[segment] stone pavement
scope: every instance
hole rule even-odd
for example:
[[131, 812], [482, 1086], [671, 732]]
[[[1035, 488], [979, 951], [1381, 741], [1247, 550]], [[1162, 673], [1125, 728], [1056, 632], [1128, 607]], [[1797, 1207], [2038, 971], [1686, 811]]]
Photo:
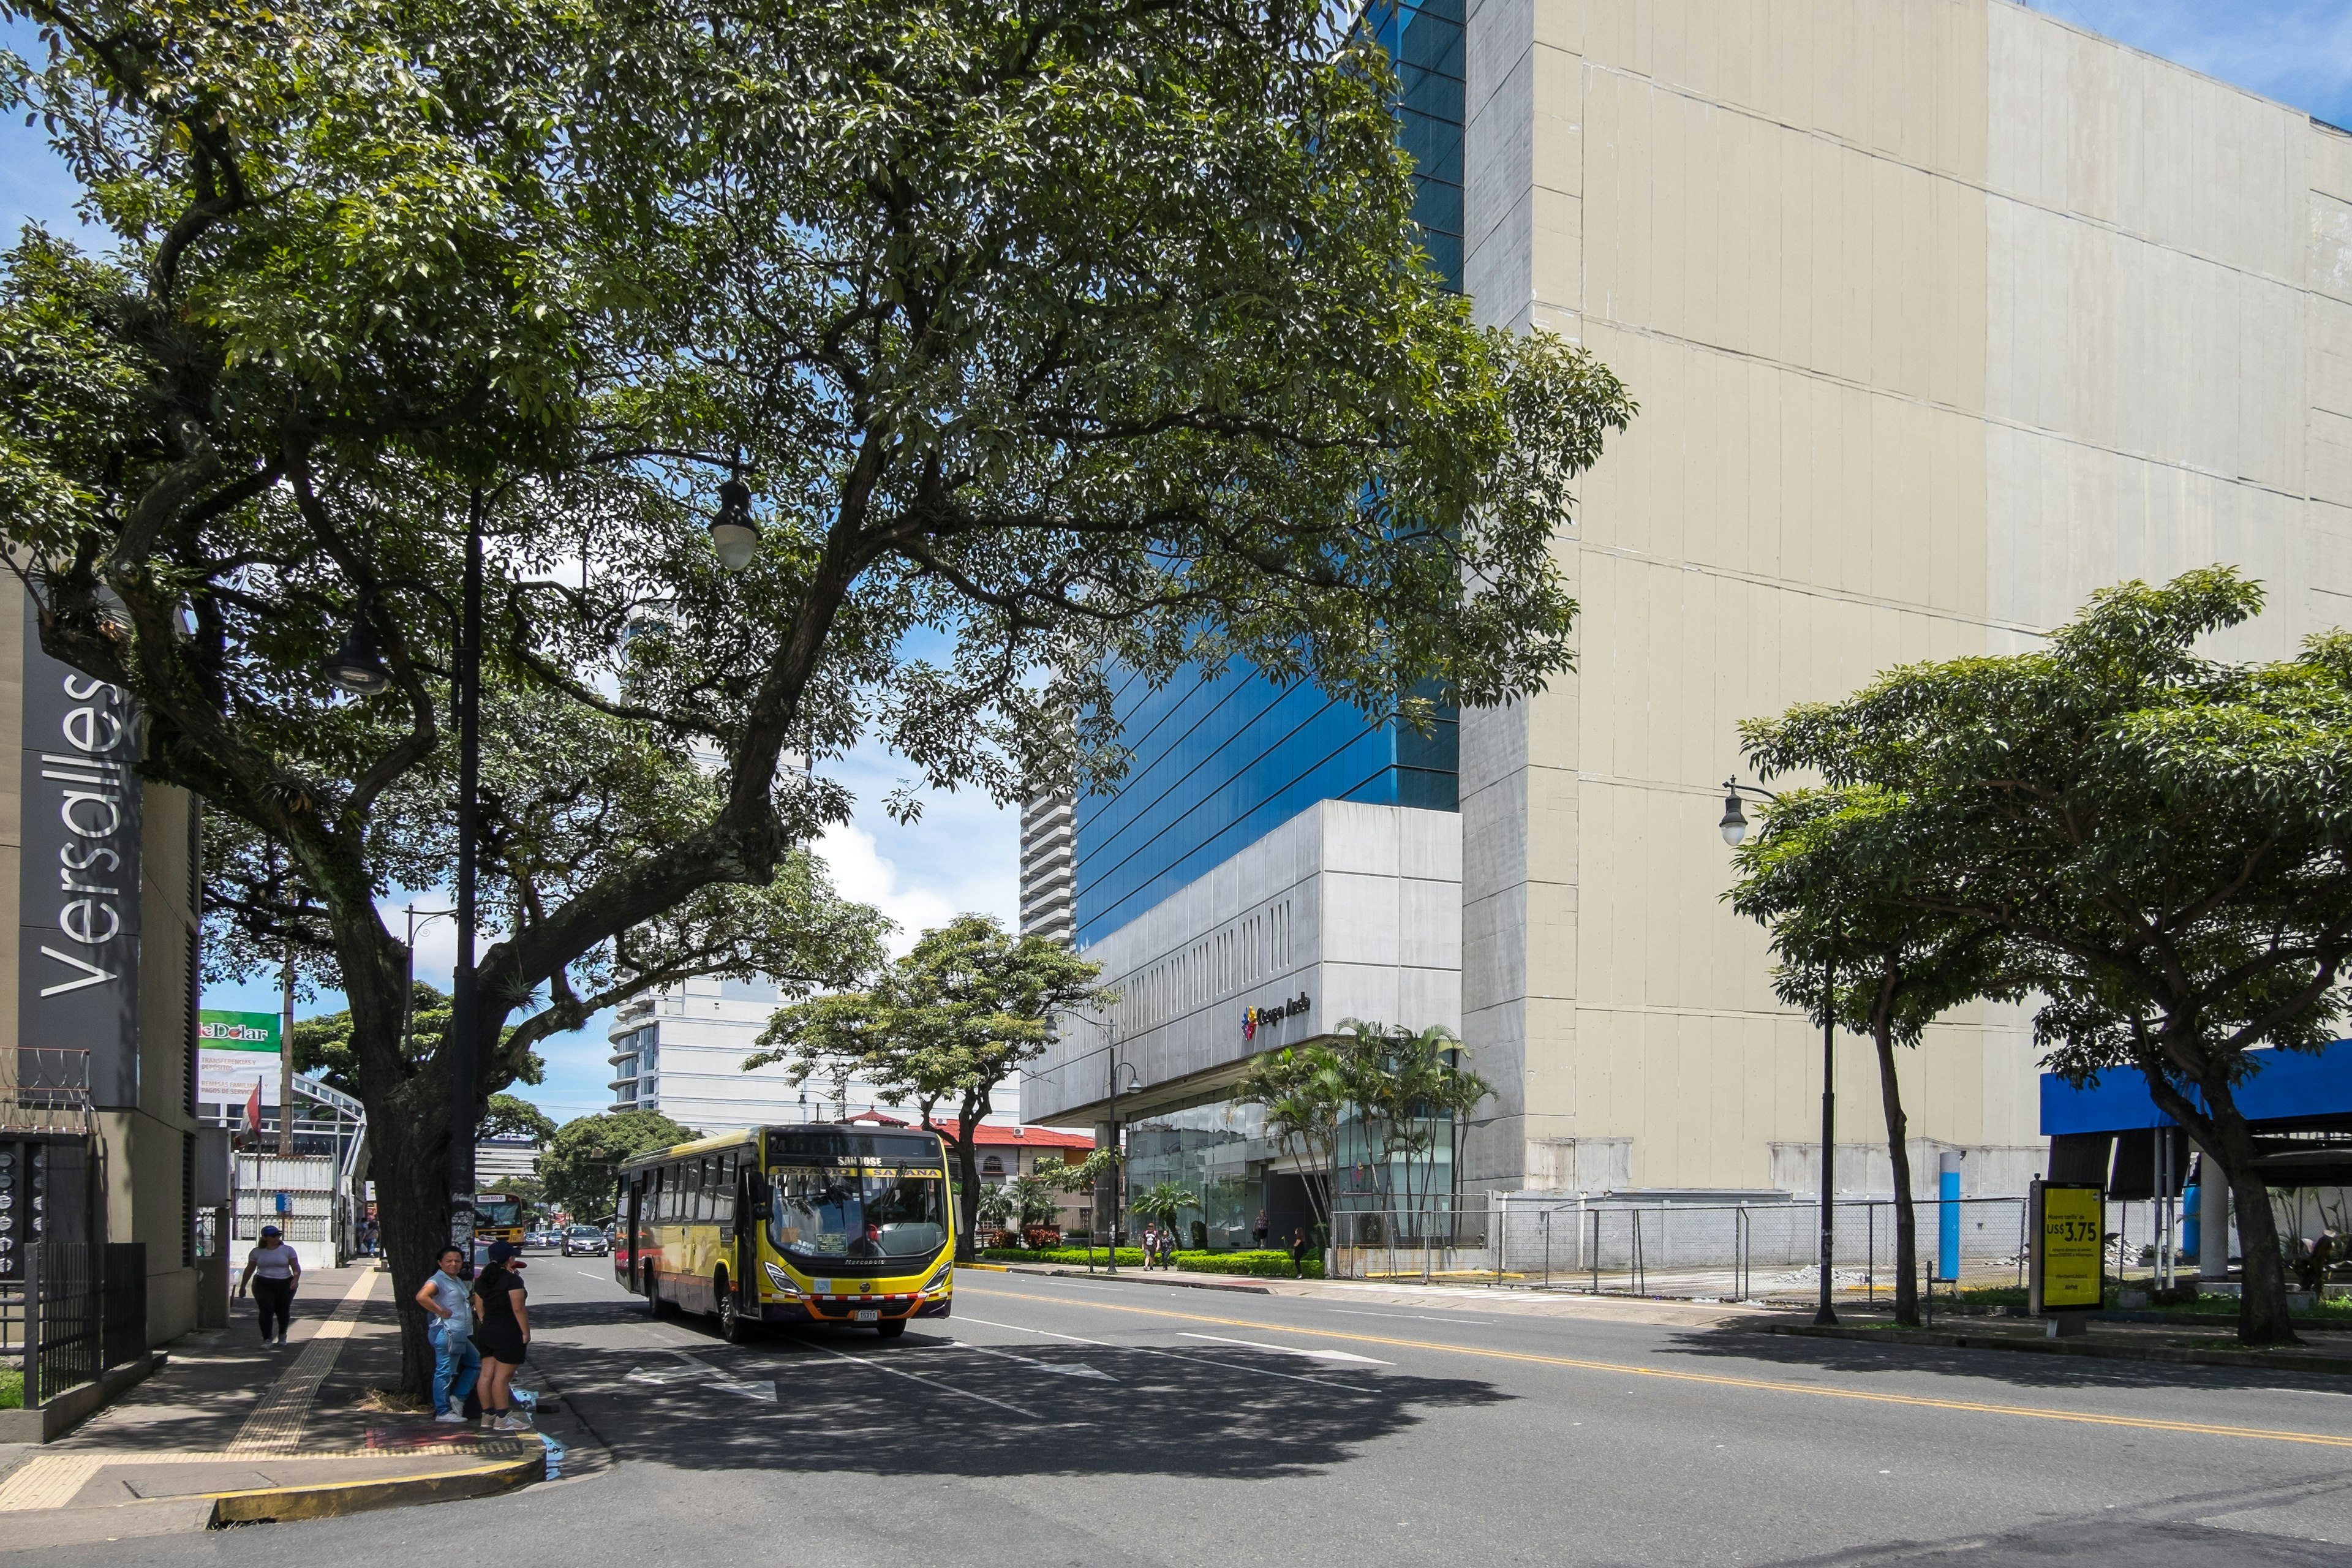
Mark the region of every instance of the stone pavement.
[[574, 1442], [561, 1399], [526, 1367], [517, 1386], [539, 1390], [542, 1434], [491, 1435], [401, 1409], [382, 1392], [399, 1381], [399, 1342], [387, 1274], [369, 1266], [305, 1272], [287, 1348], [261, 1343], [247, 1301], [230, 1329], [191, 1335], [167, 1347], [168, 1364], [68, 1436], [47, 1445], [0, 1447], [0, 1553], [269, 1519], [310, 1517], [501, 1490], [541, 1479], [555, 1462], [593, 1460], [596, 1445]]

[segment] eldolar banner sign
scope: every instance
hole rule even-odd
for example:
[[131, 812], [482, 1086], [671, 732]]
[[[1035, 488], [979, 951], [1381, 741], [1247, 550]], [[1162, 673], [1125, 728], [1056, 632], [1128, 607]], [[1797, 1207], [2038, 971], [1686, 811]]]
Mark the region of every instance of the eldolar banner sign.
[[245, 1105], [257, 1079], [265, 1105], [278, 1105], [280, 1071], [280, 1017], [278, 1014], [203, 1010], [198, 1013], [199, 1084], [197, 1099], [200, 1103]]

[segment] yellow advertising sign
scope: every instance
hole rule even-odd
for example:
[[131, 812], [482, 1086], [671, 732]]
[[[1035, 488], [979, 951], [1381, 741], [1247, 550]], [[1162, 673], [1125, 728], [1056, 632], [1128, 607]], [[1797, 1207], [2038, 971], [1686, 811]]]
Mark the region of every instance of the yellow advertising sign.
[[2037, 1310], [2097, 1308], [2102, 1304], [2104, 1281], [2103, 1254], [2104, 1194], [2099, 1186], [2044, 1184], [2039, 1186], [2034, 1277]]

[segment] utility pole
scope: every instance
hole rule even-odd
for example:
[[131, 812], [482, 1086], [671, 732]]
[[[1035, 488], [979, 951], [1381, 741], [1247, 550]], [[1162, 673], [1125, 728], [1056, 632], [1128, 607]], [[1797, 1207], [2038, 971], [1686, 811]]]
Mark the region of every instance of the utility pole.
[[466, 543], [465, 572], [454, 694], [458, 731], [457, 864], [456, 899], [457, 950], [453, 982], [453, 1012], [449, 1035], [450, 1138], [448, 1159], [452, 1242], [472, 1257], [475, 1136], [479, 1119], [476, 1090], [478, 1079], [476, 943], [476, 837], [478, 778], [478, 721], [480, 634], [482, 605], [482, 498], [478, 487], [471, 499]]
[[293, 1132], [294, 1093], [294, 1044], [293, 1040], [295, 988], [294, 945], [290, 935], [286, 939], [281, 972], [280, 1057], [279, 1085], [280, 1100], [278, 1133], [278, 1154], [289, 1157], [294, 1153]]

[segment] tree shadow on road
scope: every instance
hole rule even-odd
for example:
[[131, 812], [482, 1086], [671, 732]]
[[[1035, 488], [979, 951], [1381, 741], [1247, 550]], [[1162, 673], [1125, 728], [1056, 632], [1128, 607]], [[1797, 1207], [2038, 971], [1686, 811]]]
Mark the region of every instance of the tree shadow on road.
[[533, 1361], [618, 1458], [688, 1468], [807, 1470], [971, 1479], [1144, 1474], [1251, 1480], [1310, 1474], [1349, 1459], [1359, 1447], [1417, 1426], [1427, 1410], [1496, 1405], [1514, 1396], [1489, 1382], [1400, 1375], [1393, 1367], [1333, 1363], [1228, 1343], [1163, 1352], [1042, 1339], [978, 1348], [951, 1342], [948, 1323], [914, 1325], [895, 1342], [847, 1330], [780, 1330], [750, 1345], [728, 1345], [687, 1319], [661, 1337], [676, 1348], [620, 1348], [578, 1330], [646, 1322], [643, 1312], [601, 1305], [533, 1306]]
[[1775, 1334], [1734, 1324], [1685, 1331], [1671, 1336], [1676, 1351], [1694, 1355], [1834, 1372], [1843, 1375], [1927, 1373], [2036, 1389], [2127, 1390], [2194, 1388], [2253, 1392], [2289, 1389], [2340, 1394], [2352, 1393], [2352, 1379], [2326, 1373], [2105, 1359], [2076, 1355]]

